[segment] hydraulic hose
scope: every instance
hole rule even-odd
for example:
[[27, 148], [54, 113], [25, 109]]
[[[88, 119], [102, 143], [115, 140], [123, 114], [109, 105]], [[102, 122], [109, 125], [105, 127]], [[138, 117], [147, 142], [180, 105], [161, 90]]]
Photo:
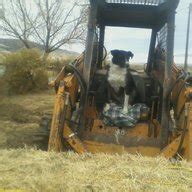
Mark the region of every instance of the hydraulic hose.
[[186, 77], [185, 77], [183, 85], [181, 86], [177, 94], [175, 101], [175, 103], [177, 103], [182, 90], [184, 89], [182, 88], [184, 88], [189, 77], [187, 74]]
[[174, 83], [170, 88], [167, 94], [167, 100], [171, 94], [171, 93], [175, 87], [176, 85], [179, 81], [181, 79], [186, 75], [183, 70], [182, 73], [179, 77], [178, 77]]
[[183, 131], [181, 137], [181, 139], [177, 150], [176, 154], [179, 154], [181, 151], [184, 140], [187, 130], [187, 122], [188, 118], [187, 120], [188, 116], [188, 104], [185, 104], [185, 118]]
[[74, 65], [70, 64], [66, 65], [66, 66], [72, 69], [74, 73], [74, 74], [78, 81], [80, 86], [82, 89], [84, 96], [86, 93], [87, 87], [85, 81], [83, 77], [76, 67]]
[[102, 60], [102, 62], [106, 59], [107, 55], [107, 50], [105, 46], [103, 44], [103, 47], [105, 51], [105, 55]]
[[82, 118], [83, 114], [83, 110], [82, 110], [85, 104], [85, 100], [86, 96], [87, 88], [85, 81], [83, 77], [76, 67], [74, 65], [70, 64], [68, 64], [67, 67], [71, 68], [73, 70], [75, 77], [76, 77], [79, 84], [81, 88], [81, 92], [80, 105], [80, 114], [79, 112], [80, 116], [79, 114], [80, 117], [78, 125], [78, 128], [80, 125], [80, 128], [83, 127], [83, 119], [82, 121], [83, 117]]
[[[178, 77], [174, 83], [170, 88], [167, 94], [166, 99], [166, 104], [167, 108], [166, 112], [170, 123], [173, 125], [173, 122], [171, 118], [170, 111], [170, 104], [169, 100], [170, 102], [169, 98], [173, 90], [181, 78], [182, 79], [185, 75], [184, 71], [182, 71], [182, 74]], [[170, 126], [170, 124], [167, 125]], [[169, 130], [169, 127], [168, 128]]]

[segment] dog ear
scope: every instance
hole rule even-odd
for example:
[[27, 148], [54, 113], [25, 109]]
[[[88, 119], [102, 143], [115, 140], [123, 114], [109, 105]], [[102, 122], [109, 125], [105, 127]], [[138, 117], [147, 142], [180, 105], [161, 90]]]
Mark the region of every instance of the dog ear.
[[117, 56], [119, 54], [119, 50], [111, 50], [111, 55], [113, 56]]
[[111, 55], [114, 56], [115, 52], [115, 50], [111, 50]]
[[130, 51], [128, 51], [127, 54], [127, 58], [130, 59], [131, 57], [131, 60], [134, 56], [134, 54]]

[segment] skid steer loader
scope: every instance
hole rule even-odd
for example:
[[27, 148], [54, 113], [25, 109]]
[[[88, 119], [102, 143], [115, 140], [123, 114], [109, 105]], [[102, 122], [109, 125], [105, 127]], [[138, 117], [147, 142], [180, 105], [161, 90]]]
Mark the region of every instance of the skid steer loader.
[[[61, 151], [72, 150], [80, 154], [85, 152], [123, 153], [139, 154], [149, 156], [162, 156], [167, 158], [171, 158], [178, 155], [183, 158], [192, 159], [192, 79], [189, 74], [175, 65], [173, 60], [174, 44], [175, 16], [175, 11], [180, 0], [90, 0], [88, 31], [85, 52], [80, 55], [74, 62], [64, 67], [51, 85], [55, 87], [56, 93], [56, 98], [51, 127], [48, 146], [48, 151]], [[112, 124], [106, 122], [105, 105], [112, 103], [119, 107], [119, 111], [123, 106], [123, 100], [118, 100], [119, 96], [113, 98], [114, 92], [108, 87], [108, 79], [109, 69], [105, 64], [106, 51], [104, 47], [105, 31], [105, 26], [140, 28], [151, 29], [151, 37], [147, 64], [143, 72], [139, 72], [135, 70], [132, 74], [135, 86], [135, 90], [138, 94], [139, 101], [146, 105], [149, 110], [139, 117], [134, 125], [130, 126], [119, 125], [113, 122], [113, 111], [107, 115]], [[131, 103], [132, 106], [138, 103]]]

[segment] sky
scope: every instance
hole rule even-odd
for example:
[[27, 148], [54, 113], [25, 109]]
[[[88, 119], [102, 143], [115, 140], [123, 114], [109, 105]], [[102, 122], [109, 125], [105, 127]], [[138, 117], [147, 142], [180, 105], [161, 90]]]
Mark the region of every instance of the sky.
[[[146, 63], [148, 54], [150, 40], [151, 30], [143, 29], [127, 28], [107, 27], [106, 30], [105, 41], [105, 45], [108, 51], [109, 51], [113, 49], [118, 49], [129, 50], [133, 52], [135, 56], [132, 61], [134, 63]], [[189, 3], [192, 3], [192, 0], [180, 0], [180, 3], [177, 9], [176, 17], [175, 34], [175, 51], [174, 56], [175, 62], [179, 64], [183, 64], [184, 62], [185, 49], [186, 41], [187, 21], [188, 17], [188, 11]], [[84, 48], [84, 46], [74, 45], [72, 46], [68, 46], [67, 49], [72, 49], [78, 52], [81, 52]], [[189, 63], [192, 64], [192, 35], [191, 36], [189, 46], [189, 54], [191, 54], [189, 58]], [[192, 34], [192, 21], [191, 24], [191, 28], [190, 33]], [[192, 14], [191, 16], [191, 22], [192, 20]]]

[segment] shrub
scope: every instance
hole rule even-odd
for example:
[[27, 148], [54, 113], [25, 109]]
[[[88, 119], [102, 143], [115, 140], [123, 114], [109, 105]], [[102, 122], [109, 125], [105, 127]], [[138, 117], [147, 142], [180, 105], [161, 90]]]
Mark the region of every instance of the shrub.
[[20, 51], [15, 53], [9, 54], [6, 55], [4, 64], [6, 68], [5, 73], [5, 78], [7, 85], [9, 94], [10, 93], [22, 94], [34, 91], [43, 90], [47, 88], [48, 78], [46, 69], [44, 63], [41, 58], [41, 52], [35, 49], [24, 49]]
[[5, 92], [5, 87], [3, 78], [0, 77], [0, 96], [4, 94]]
[[57, 72], [61, 72], [60, 71], [63, 67], [64, 66], [72, 62], [72, 60], [73, 62], [75, 58], [73, 57], [69, 57], [67, 58], [63, 58], [51, 59], [47, 60], [47, 64], [48, 68], [50, 68], [55, 71]]

